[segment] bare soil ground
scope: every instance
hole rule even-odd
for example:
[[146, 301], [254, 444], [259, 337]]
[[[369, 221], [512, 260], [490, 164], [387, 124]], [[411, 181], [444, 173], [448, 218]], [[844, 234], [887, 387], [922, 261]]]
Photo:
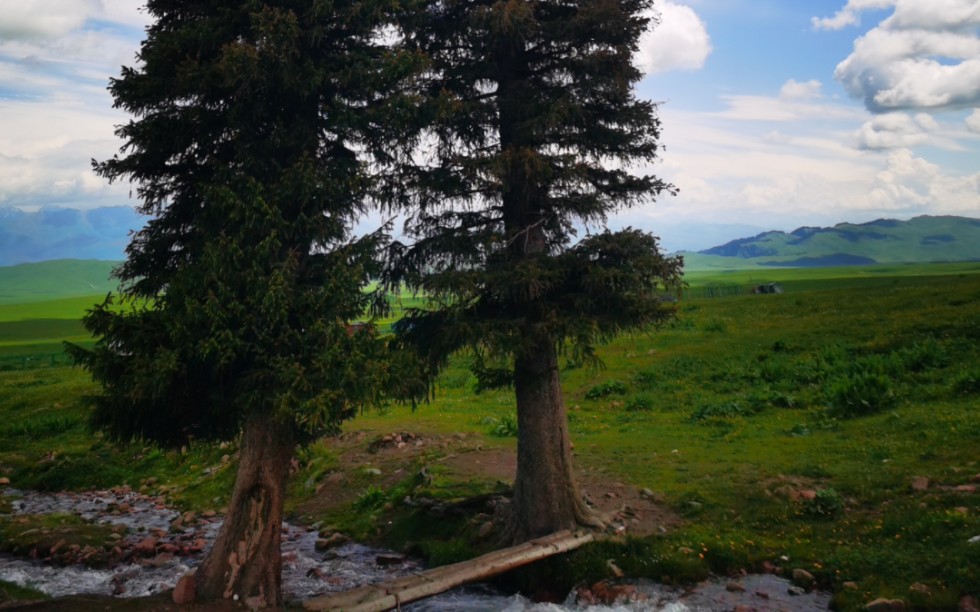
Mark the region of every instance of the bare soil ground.
[[[340, 468], [325, 478], [317, 494], [295, 508], [298, 514], [314, 515], [350, 504], [363, 491], [365, 470], [381, 470], [372, 483], [382, 488], [391, 487], [424, 467], [438, 466], [440, 477], [454, 482], [513, 483], [516, 471], [516, 454], [513, 448], [475, 433], [458, 433], [450, 435], [426, 435], [409, 432], [395, 432], [383, 434], [361, 430], [349, 432], [331, 441], [331, 446], [341, 455]], [[658, 494], [612, 478], [601, 471], [576, 460], [577, 476], [581, 493], [601, 517], [614, 526], [612, 530], [618, 535], [626, 534], [640, 537], [669, 531], [680, 524], [681, 519], [661, 501]]]

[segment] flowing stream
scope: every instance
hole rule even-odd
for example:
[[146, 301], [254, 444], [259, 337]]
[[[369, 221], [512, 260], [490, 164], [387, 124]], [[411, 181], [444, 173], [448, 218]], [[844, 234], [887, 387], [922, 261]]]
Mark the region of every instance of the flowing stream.
[[[182, 574], [197, 566], [219, 531], [222, 520], [217, 517], [196, 520], [193, 525], [177, 527], [181, 514], [131, 490], [52, 494], [22, 491], [6, 491], [12, 498], [13, 514], [71, 513], [90, 521], [124, 526], [126, 531], [119, 541], [120, 547], [134, 549], [151, 536], [158, 547], [177, 549], [189, 542], [201, 543], [190, 554], [161, 553], [142, 558], [134, 557], [102, 570], [80, 565], [61, 566], [0, 554], [0, 580], [30, 587], [54, 597], [81, 594], [127, 597], [149, 596], [171, 588]], [[574, 610], [597, 612], [679, 612], [691, 610], [731, 610], [741, 604], [757, 610], [806, 611], [828, 609], [830, 596], [822, 592], [792, 594], [789, 581], [770, 575], [749, 575], [739, 579], [740, 589], [732, 590], [730, 582], [722, 579], [704, 582], [691, 589], [675, 589], [647, 580], [630, 581], [627, 587], [635, 600], [613, 605], [592, 605], [578, 602], [574, 592], [564, 604], [534, 603], [521, 596], [504, 593], [486, 585], [468, 585], [402, 608], [419, 612], [556, 612]], [[350, 542], [322, 551], [316, 550], [317, 532], [283, 523], [283, 586], [285, 598], [297, 601], [394, 577], [422, 569], [421, 563], [385, 550]]]

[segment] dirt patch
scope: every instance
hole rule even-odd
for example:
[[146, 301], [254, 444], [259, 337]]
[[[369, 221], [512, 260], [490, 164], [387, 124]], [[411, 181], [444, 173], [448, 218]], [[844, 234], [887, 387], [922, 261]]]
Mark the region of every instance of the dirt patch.
[[[516, 472], [516, 452], [476, 433], [458, 433], [450, 435], [426, 435], [408, 432], [379, 433], [364, 431], [347, 432], [332, 441], [341, 457], [341, 468], [325, 477], [317, 494], [296, 508], [300, 514], [315, 514], [336, 509], [354, 501], [367, 486], [392, 487], [411, 475], [416, 475], [423, 466], [439, 466], [442, 477], [459, 482], [512, 483]], [[666, 533], [682, 523], [680, 517], [666, 506], [656, 493], [615, 479], [586, 465], [578, 465], [577, 477], [580, 489], [587, 501], [612, 528], [615, 533], [641, 537]]]

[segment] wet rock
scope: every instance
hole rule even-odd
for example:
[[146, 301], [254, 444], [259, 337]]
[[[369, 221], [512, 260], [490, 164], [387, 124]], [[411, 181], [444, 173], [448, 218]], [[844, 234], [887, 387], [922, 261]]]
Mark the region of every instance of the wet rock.
[[793, 596], [801, 596], [806, 594], [806, 590], [796, 585], [788, 587], [787, 593]]
[[740, 593], [745, 592], [746, 588], [742, 584], [737, 582], [731, 581], [726, 584], [726, 590], [730, 592], [736, 593]]
[[11, 482], [9, 478], [5, 477], [0, 477], [0, 486], [9, 486]]
[[794, 584], [806, 588], [812, 587], [815, 582], [815, 579], [813, 575], [807, 571], [801, 568], [797, 568], [792, 571], [792, 580]]
[[149, 536], [144, 539], [135, 545], [132, 549], [133, 555], [146, 556], [152, 556], [156, 551], [156, 546], [159, 541], [159, 538], [155, 536]]
[[378, 566], [384, 567], [394, 565], [398, 565], [402, 563], [406, 560], [406, 556], [395, 554], [380, 554], [382, 555], [377, 555], [375, 561]]
[[906, 608], [904, 601], [899, 599], [878, 598], [865, 605], [865, 610], [872, 612], [904, 612]]
[[193, 602], [196, 598], [196, 578], [193, 570], [179, 577], [172, 595], [173, 602], [178, 605], [185, 605]]
[[339, 532], [335, 532], [326, 537], [318, 538], [315, 543], [315, 549], [319, 551], [324, 551], [348, 542], [349, 538], [345, 535]]

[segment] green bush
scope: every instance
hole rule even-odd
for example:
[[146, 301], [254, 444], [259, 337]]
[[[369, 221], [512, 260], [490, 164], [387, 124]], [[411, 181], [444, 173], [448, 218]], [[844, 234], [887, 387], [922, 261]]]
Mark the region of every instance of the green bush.
[[690, 417], [690, 420], [696, 422], [703, 422], [715, 419], [721, 419], [753, 415], [757, 411], [744, 405], [738, 401], [730, 401], [717, 404], [709, 404], [700, 406]]
[[592, 400], [599, 399], [613, 395], [625, 395], [629, 389], [626, 384], [618, 380], [610, 380], [594, 386], [586, 392], [585, 397]]
[[844, 502], [840, 495], [833, 488], [819, 489], [814, 498], [805, 502], [804, 511], [807, 515], [814, 517], [829, 518], [833, 518], [840, 515], [844, 509]]
[[494, 417], [485, 417], [481, 422], [485, 425], [489, 425], [488, 433], [493, 436], [498, 437], [516, 437], [518, 432], [517, 418], [516, 415], [509, 414], [503, 416], [499, 419]]
[[641, 393], [633, 396], [628, 399], [625, 405], [625, 410], [631, 412], [652, 410], [654, 403], [653, 397], [648, 394]]
[[952, 387], [953, 392], [959, 395], [971, 395], [980, 394], [980, 370], [974, 370], [962, 373], [953, 380]]
[[894, 405], [896, 398], [890, 379], [886, 375], [870, 372], [861, 372], [849, 376], [837, 379], [831, 382], [827, 389], [828, 408], [833, 416], [848, 418], [878, 413]]

